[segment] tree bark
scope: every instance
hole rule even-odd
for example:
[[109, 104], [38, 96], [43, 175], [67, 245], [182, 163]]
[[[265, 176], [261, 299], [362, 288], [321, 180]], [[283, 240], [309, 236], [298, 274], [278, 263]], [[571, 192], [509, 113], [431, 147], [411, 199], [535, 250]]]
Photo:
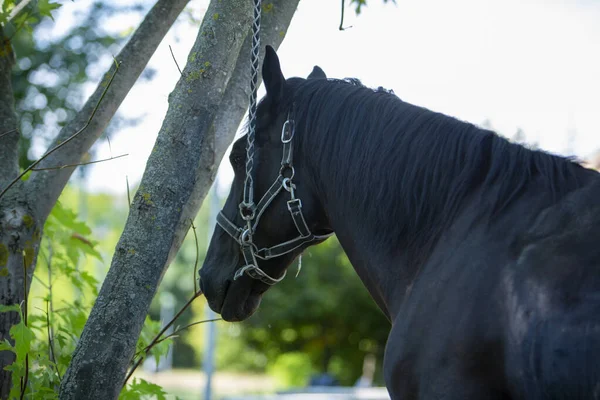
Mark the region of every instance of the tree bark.
[[[215, 119], [215, 156], [211, 165], [211, 173], [198, 173], [199, 180], [195, 182], [193, 192], [183, 210], [167, 263], [168, 265], [173, 260], [181, 245], [205, 197], [214, 181], [216, 173], [225, 152], [232, 141], [249, 106], [251, 69], [250, 64], [250, 58], [252, 39], [250, 26], [248, 32], [223, 98]], [[283, 41], [300, 0], [277, 0], [267, 3], [272, 6], [264, 7], [261, 18], [261, 40], [260, 59], [264, 57], [265, 46], [268, 44], [277, 49]], [[259, 73], [259, 85], [263, 80]]]
[[[208, 8], [180, 80], [169, 97], [169, 108], [150, 157], [139, 188], [134, 198], [124, 231], [117, 245], [110, 268], [61, 385], [60, 398], [64, 400], [85, 398], [104, 399], [116, 399], [123, 385], [124, 377], [133, 357], [137, 340], [150, 304], [163, 274], [176, 253], [214, 179], [219, 164], [240, 123], [248, 103], [250, 57], [249, 34], [252, 13], [250, 0], [212, 0]], [[277, 46], [282, 42], [299, 0], [271, 2], [263, 8], [263, 22], [262, 41]]]
[[[21, 304], [28, 294], [35, 267], [44, 224], [48, 215], [66, 184], [74, 168], [66, 168], [50, 171], [34, 172], [29, 180], [16, 182], [0, 199], [0, 305]], [[58, 166], [77, 163], [98, 138], [141, 73], [160, 42], [189, 0], [159, 0], [149, 13], [117, 57], [122, 64], [110, 87], [105, 95], [88, 127], [73, 140], [43, 161], [39, 167]], [[9, 40], [4, 38], [0, 29], [0, 193], [18, 175], [18, 134], [13, 131], [17, 128], [10, 74], [14, 59]], [[98, 103], [107, 83], [105, 78], [74, 119], [63, 128], [51, 148], [67, 139], [84, 126]], [[11, 373], [3, 369], [15, 360], [12, 352], [0, 352], [0, 398], [7, 398], [11, 385]], [[0, 340], [10, 339], [9, 333], [11, 326], [18, 322], [18, 312], [0, 313]], [[114, 72], [114, 66], [105, 77], [110, 78]]]
[[0, 26], [0, 188], [2, 188], [16, 176], [18, 172], [18, 150], [19, 134], [17, 130], [17, 120], [14, 107], [14, 100], [11, 81], [11, 71], [15, 61], [14, 53], [9, 39], [4, 36], [2, 26]]
[[[34, 222], [26, 204], [19, 203], [17, 197], [14, 192], [0, 199], [0, 305], [16, 304], [25, 299], [27, 276], [32, 274], [24, 266], [23, 253], [28, 255], [24, 258], [30, 265], [36, 250], [32, 239]], [[14, 101], [11, 80], [11, 72], [15, 59], [10, 40], [3, 35], [2, 27], [0, 27], [0, 190], [16, 177], [18, 173], [18, 152], [19, 134], [17, 130], [17, 120], [14, 108]], [[7, 351], [0, 351], [0, 398], [7, 399], [11, 386], [11, 375], [9, 371], [5, 371], [4, 367], [14, 362], [14, 353]], [[0, 341], [10, 340], [9, 331], [11, 326], [19, 322], [19, 314], [15, 312], [0, 313]]]

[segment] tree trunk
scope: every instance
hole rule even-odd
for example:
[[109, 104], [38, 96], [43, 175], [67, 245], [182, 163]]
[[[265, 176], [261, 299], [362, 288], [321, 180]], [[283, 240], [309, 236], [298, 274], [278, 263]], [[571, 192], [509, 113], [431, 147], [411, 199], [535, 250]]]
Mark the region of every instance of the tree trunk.
[[[213, 181], [219, 164], [240, 123], [248, 103], [250, 45], [251, 0], [212, 0], [208, 8], [180, 80], [169, 97], [169, 108], [150, 157], [139, 188], [133, 200], [127, 222], [114, 254], [111, 266], [62, 382], [60, 392], [60, 399], [116, 399], [123, 385], [124, 377], [133, 357], [137, 340], [150, 304], [163, 274], [179, 248], [189, 227]], [[262, 43], [277, 46], [281, 43], [299, 0], [280, 0], [271, 2], [263, 10]]]
[[[25, 298], [27, 291], [26, 285], [30, 282], [33, 270], [32, 266], [38, 250], [41, 231], [26, 203], [19, 202], [14, 192], [0, 198], [0, 304], [5, 305], [18, 304]], [[18, 173], [18, 134], [11, 79], [11, 70], [15, 61], [10, 42], [3, 34], [2, 28], [0, 25], [0, 89], [0, 144], [0, 190], [16, 177]], [[7, 351], [0, 351], [0, 398], [7, 399], [11, 386], [11, 373], [3, 369], [14, 361], [14, 353]], [[11, 326], [19, 322], [19, 314], [15, 312], [0, 313], [0, 341], [10, 340], [9, 331]]]
[[[21, 304], [27, 297], [34, 271], [42, 234], [42, 229], [47, 217], [74, 170], [72, 167], [33, 173], [29, 180], [17, 182], [4, 193], [9, 184], [18, 176], [18, 135], [11, 81], [11, 71], [14, 61], [9, 39], [4, 37], [0, 26], [0, 194], [0, 275], [0, 305]], [[78, 114], [61, 131], [51, 148], [74, 136], [73, 140], [44, 160], [39, 167], [49, 167], [77, 163], [98, 138], [141, 73], [164, 36], [190, 0], [159, 0], [116, 58], [122, 64], [109, 89], [105, 92], [107, 80], [102, 81]], [[3, 368], [14, 361], [13, 352], [0, 352], [0, 398], [6, 399], [11, 388], [11, 374]], [[18, 322], [18, 312], [0, 313], [0, 340], [11, 339], [9, 333], [11, 326]], [[82, 130], [94, 111], [94, 117], [86, 128]], [[106, 77], [112, 76], [115, 71], [114, 66]], [[101, 104], [97, 103], [104, 92]]]
[[17, 120], [14, 108], [14, 100], [11, 79], [11, 72], [15, 59], [10, 40], [4, 36], [2, 27], [0, 24], [0, 188], [6, 187], [4, 186], [18, 174], [18, 146], [19, 134], [17, 130]]
[[[34, 218], [31, 208], [24, 203], [20, 203], [13, 195], [0, 200], [0, 304], [5, 305], [20, 304], [26, 297], [33, 274], [34, 264], [39, 248], [41, 233], [41, 224]], [[0, 355], [0, 395], [2, 399], [7, 399], [11, 386], [11, 373], [3, 369], [14, 361], [14, 353], [4, 350]], [[0, 313], [0, 341], [7, 339], [12, 342], [9, 333], [10, 327], [19, 322], [19, 314], [15, 312]]]

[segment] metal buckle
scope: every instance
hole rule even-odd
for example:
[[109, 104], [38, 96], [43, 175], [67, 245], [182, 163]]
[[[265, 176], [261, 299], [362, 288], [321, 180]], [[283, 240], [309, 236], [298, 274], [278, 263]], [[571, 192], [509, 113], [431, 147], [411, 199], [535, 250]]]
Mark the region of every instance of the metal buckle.
[[302, 202], [300, 199], [296, 198], [287, 201], [287, 206], [289, 211], [292, 213], [294, 212], [293, 208], [294, 208], [298, 211], [301, 211], [302, 207]]
[[243, 246], [245, 244], [247, 245], [251, 245], [252, 243], [252, 234], [251, 229], [247, 228], [248, 229], [243, 230], [240, 236], [240, 242]]
[[295, 132], [295, 129], [293, 120], [287, 119], [289, 120], [286, 120], [283, 126], [281, 136], [281, 142], [285, 144], [291, 142]]
[[282, 182], [282, 186], [285, 190], [289, 192], [293, 200], [294, 198], [295, 200], [295, 189], [296, 187], [292, 182], [291, 178], [284, 178]]

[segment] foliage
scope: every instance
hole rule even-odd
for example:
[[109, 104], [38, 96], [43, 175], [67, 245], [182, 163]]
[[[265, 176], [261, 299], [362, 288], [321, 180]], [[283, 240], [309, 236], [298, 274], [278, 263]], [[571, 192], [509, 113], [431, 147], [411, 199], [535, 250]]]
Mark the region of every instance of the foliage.
[[159, 400], [166, 400], [166, 394], [163, 389], [159, 386], [146, 381], [146, 380], [139, 378], [134, 378], [132, 383], [120, 393], [119, 400], [138, 400], [141, 398], [146, 398], [149, 396], [154, 399]]
[[313, 370], [313, 369], [310, 357], [306, 353], [298, 352], [290, 352], [278, 356], [274, 362], [269, 368], [269, 373], [274, 376], [278, 384], [284, 387], [303, 387], [308, 383]]
[[[109, 30], [110, 18], [118, 13], [140, 13], [149, 6], [149, 0], [140, 0], [132, 5], [123, 6], [116, 3], [97, 1], [85, 9], [73, 12], [78, 24], [71, 26], [62, 33], [54, 33], [58, 25], [64, 27], [70, 16], [54, 12], [60, 5], [48, 0], [38, 0], [30, 3], [12, 22], [6, 25], [5, 32], [9, 36], [16, 55], [16, 62], [12, 79], [16, 111], [19, 116], [19, 130], [21, 134], [20, 149], [20, 166], [25, 169], [40, 152], [40, 148], [45, 148], [67, 122], [73, 118], [83, 103], [83, 94], [90, 81], [98, 81], [120, 46], [126, 37], [127, 28], [117, 32]], [[136, 123], [138, 120], [119, 117], [114, 119], [105, 135], [125, 125]], [[54, 14], [59, 22], [55, 23], [42, 16], [51, 16]], [[151, 76], [153, 71], [146, 71], [145, 76]]]
[[[12, 351], [16, 356], [15, 362], [8, 367], [12, 371], [13, 386], [9, 398], [18, 400], [21, 396], [22, 382], [27, 382], [23, 398], [38, 399], [57, 399], [60, 381], [65, 372], [89, 314], [90, 308], [97, 296], [99, 282], [89, 270], [91, 260], [102, 261], [97, 241], [91, 239], [92, 230], [86, 224], [79, 220], [73, 211], [58, 202], [52, 211], [45, 225], [40, 258], [35, 274], [35, 286], [27, 305], [0, 306], [0, 312], [17, 311], [21, 314], [20, 322], [12, 327], [10, 332], [15, 344], [6, 341], [0, 344], [0, 350]], [[137, 399], [151, 394], [157, 399], [164, 399], [165, 393], [160, 387], [139, 379], [135, 379], [121, 394], [123, 399]], [[160, 328], [160, 322], [147, 319], [138, 344], [138, 349], [144, 349]], [[149, 351], [156, 360], [167, 353], [169, 341], [163, 341]]]

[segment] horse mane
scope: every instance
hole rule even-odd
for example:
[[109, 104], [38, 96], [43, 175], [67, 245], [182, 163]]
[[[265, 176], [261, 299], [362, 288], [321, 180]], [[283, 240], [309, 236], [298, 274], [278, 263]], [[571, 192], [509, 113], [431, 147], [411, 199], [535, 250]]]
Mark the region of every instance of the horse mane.
[[[429, 242], [435, 241], [441, 231], [450, 224], [460, 211], [467, 198], [479, 187], [485, 194], [489, 215], [498, 215], [515, 201], [533, 179], [557, 199], [578, 186], [577, 171], [580, 166], [571, 159], [528, 148], [510, 141], [493, 132], [442, 114], [404, 102], [391, 92], [382, 88], [372, 89], [365, 87], [358, 80], [308, 79], [291, 78], [287, 81], [293, 95], [282, 103], [280, 112], [292, 111], [296, 124], [296, 139], [299, 152], [310, 154], [310, 159], [317, 162], [314, 173], [329, 174], [336, 187], [330, 188], [351, 202], [357, 213], [381, 221], [395, 221], [387, 225], [379, 240], [395, 240], [394, 244], [412, 245], [421, 249]], [[364, 190], [349, 190], [361, 184]], [[406, 243], [398, 243], [399, 238], [405, 238]]]

